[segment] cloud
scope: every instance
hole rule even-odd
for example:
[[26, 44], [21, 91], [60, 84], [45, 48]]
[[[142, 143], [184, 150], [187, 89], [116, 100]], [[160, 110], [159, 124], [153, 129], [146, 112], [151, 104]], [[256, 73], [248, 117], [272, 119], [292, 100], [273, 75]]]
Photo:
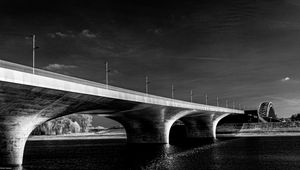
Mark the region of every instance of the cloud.
[[78, 67], [74, 65], [70, 65], [56, 64], [49, 64], [48, 66], [44, 67], [45, 69], [50, 70], [55, 70], [70, 69], [76, 68]]
[[281, 81], [284, 82], [291, 80], [290, 79], [290, 77], [284, 77], [286, 78], [282, 78]]
[[96, 34], [90, 32], [88, 29], [86, 29], [82, 30], [82, 32], [80, 34], [85, 37], [90, 38], [96, 38]]
[[83, 30], [77, 34], [75, 34], [71, 31], [62, 32], [48, 33], [48, 36], [52, 38], [62, 38], [73, 37], [71, 38], [78, 37], [94, 38], [98, 37], [97, 36], [97, 35], [93, 33], [89, 30], [87, 29], [85, 29]]
[[75, 36], [71, 33], [56, 32], [54, 33], [48, 33], [48, 37], [49, 36], [52, 38], [58, 38], [56, 37], [63, 38], [69, 37], [73, 37]]

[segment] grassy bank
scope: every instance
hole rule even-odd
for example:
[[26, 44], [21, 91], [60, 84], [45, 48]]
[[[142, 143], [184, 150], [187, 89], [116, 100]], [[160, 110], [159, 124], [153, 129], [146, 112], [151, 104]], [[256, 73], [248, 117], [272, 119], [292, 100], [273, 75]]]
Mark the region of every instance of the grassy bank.
[[227, 137], [241, 137], [262, 136], [300, 136], [300, 122], [270, 122], [268, 123], [236, 123], [224, 124], [217, 127], [217, 134], [218, 136]]
[[97, 139], [126, 139], [126, 133], [122, 131], [118, 130], [106, 130], [108, 131], [103, 131], [99, 133], [78, 133], [59, 135], [47, 135], [31, 136], [27, 139], [30, 141], [49, 140], [72, 140]]

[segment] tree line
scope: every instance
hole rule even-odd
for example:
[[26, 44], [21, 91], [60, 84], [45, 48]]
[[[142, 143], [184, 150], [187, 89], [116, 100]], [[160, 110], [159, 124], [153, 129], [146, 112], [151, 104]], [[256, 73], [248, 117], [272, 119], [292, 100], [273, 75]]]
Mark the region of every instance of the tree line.
[[290, 121], [300, 121], [300, 113], [296, 114], [293, 114], [290, 119], [292, 120]]
[[73, 133], [87, 132], [89, 127], [91, 127], [92, 119], [93, 118], [91, 115], [79, 114], [74, 114], [70, 115], [54, 119], [46, 122], [38, 126], [31, 134], [34, 135], [57, 135]]

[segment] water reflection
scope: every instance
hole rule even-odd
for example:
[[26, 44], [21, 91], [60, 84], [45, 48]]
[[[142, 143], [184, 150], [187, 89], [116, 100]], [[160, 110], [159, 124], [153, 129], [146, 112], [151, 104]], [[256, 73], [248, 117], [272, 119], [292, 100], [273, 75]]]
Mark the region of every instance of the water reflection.
[[208, 141], [202, 140], [201, 142], [192, 140], [174, 144], [126, 144], [126, 140], [83, 140], [81, 141], [35, 141], [29, 142], [25, 149], [24, 162], [23, 170], [42, 169], [59, 169], [96, 169], [96, 167], [101, 167], [101, 169], [165, 169], [163, 168], [173, 169], [172, 166], [176, 167], [178, 154], [185, 154], [185, 152], [191, 152], [196, 148], [214, 142], [210, 140]]
[[55, 169], [73, 169], [71, 170], [79, 169], [84, 170], [103, 169], [111, 170], [120, 169], [124, 170], [129, 169], [133, 170], [138, 169], [168, 169], [172, 170], [191, 169], [210, 169], [219, 170], [244, 169], [246, 170], [251, 169], [255, 170], [260, 169], [300, 169], [300, 163], [299, 159], [300, 151], [300, 137], [287, 137], [285, 138], [244, 138], [231, 140], [203, 141], [185, 142], [178, 144], [170, 144], [166, 145], [158, 144], [137, 144], [133, 145], [127, 144], [125, 140], [98, 140], [50, 141], [42, 141], [28, 142], [25, 151], [23, 167], [16, 167], [15, 170], [29, 170], [42, 169], [46, 170]]

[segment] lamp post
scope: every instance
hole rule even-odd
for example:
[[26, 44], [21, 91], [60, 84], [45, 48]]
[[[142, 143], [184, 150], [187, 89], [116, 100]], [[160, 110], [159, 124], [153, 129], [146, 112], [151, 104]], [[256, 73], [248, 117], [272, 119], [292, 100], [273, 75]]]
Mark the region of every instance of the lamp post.
[[174, 85], [172, 83], [172, 94], [171, 95], [173, 100], [174, 98], [174, 94], [175, 88], [174, 90]]
[[108, 63], [106, 60], [105, 66], [106, 80], [106, 89], [108, 89], [108, 85], [109, 77], [108, 79], [109, 67]]
[[150, 83], [147, 75], [145, 78], [145, 89], [147, 96], [149, 92], [149, 87], [148, 86]]
[[33, 34], [32, 37], [32, 60], [33, 64], [32, 62], [32, 69], [34, 75], [35, 73], [35, 48], [36, 50], [35, 43], [35, 34]]

